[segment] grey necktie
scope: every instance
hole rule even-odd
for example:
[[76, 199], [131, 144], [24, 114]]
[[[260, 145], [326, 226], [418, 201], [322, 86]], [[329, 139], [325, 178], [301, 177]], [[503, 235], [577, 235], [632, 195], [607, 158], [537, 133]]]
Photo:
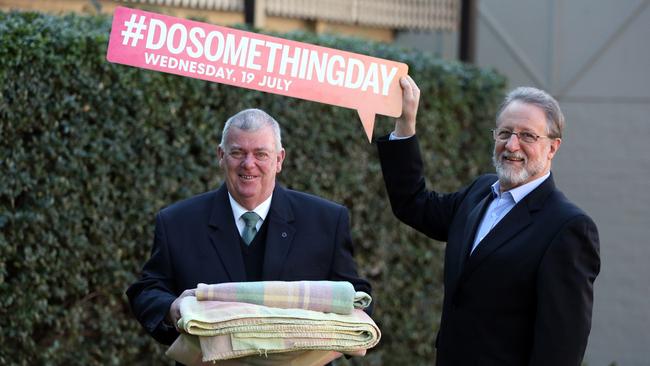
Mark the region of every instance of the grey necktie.
[[260, 217], [254, 212], [246, 212], [241, 216], [245, 223], [244, 231], [243, 229], [242, 234], [242, 238], [247, 245], [251, 243], [255, 236], [257, 232], [256, 225]]

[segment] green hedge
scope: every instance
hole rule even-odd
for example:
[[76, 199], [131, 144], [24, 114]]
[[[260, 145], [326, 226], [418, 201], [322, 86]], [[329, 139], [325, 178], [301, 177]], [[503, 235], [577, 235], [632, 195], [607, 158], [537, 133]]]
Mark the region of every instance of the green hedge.
[[[215, 152], [224, 119], [245, 107], [262, 107], [283, 124], [283, 142], [288, 154], [280, 180], [284, 186], [317, 194], [349, 206], [352, 226], [361, 273], [372, 281], [376, 306], [375, 318], [383, 333], [382, 342], [364, 358], [350, 363], [369, 365], [408, 365], [431, 364], [435, 358], [433, 345], [441, 307], [443, 247], [399, 223], [390, 212], [375, 149], [367, 140], [355, 111], [108, 63], [105, 56], [111, 19], [104, 17], [69, 16], [59, 17], [32, 13], [0, 13], [0, 345], [0, 364], [33, 365], [143, 365], [169, 363], [162, 355], [163, 347], [152, 342], [130, 314], [124, 292], [137, 275], [151, 248], [155, 212], [168, 203], [217, 187], [222, 179]], [[489, 131], [505, 80], [492, 72], [465, 65], [439, 61], [426, 54], [358, 40], [306, 34], [290, 34], [283, 37], [405, 62], [422, 90], [418, 129], [430, 179], [442, 190], [455, 189], [480, 172], [490, 170], [491, 141]], [[376, 123], [375, 136], [387, 133], [394, 127], [391, 120], [381, 116]]]

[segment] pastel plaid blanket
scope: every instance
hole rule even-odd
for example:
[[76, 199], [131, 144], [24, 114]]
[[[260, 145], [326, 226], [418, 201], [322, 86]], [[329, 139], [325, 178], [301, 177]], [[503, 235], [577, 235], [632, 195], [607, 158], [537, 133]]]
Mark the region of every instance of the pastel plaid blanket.
[[354, 308], [363, 309], [370, 305], [371, 296], [364, 292], [356, 292], [351, 283], [344, 281], [262, 281], [258, 282], [234, 282], [208, 285], [199, 283], [196, 290], [196, 296], [199, 301], [214, 301], [241, 302], [279, 308], [293, 308], [341, 314], [350, 314]]
[[[244, 303], [213, 301], [198, 301], [195, 297], [189, 296], [182, 299], [180, 304], [181, 316], [177, 326], [190, 335], [197, 336], [200, 347], [190, 347], [188, 337], [179, 337], [168, 351], [169, 356], [179, 361], [198, 358], [199, 348], [202, 362], [218, 361], [250, 356], [255, 356], [311, 350], [340, 352], [354, 354], [364, 354], [366, 349], [373, 347], [380, 341], [381, 333], [373, 320], [364, 312], [355, 308], [351, 314], [345, 315], [298, 309], [282, 309]], [[185, 352], [179, 355], [179, 349]], [[336, 358], [337, 354], [328, 354]]]
[[[203, 361], [202, 352], [200, 346], [199, 337], [182, 333], [179, 337], [166, 352], [167, 356], [187, 366], [321, 366], [330, 362], [342, 356], [341, 352], [322, 350], [302, 350], [279, 353], [274, 353], [258, 354], [231, 359], [215, 361]], [[346, 352], [352, 356], [363, 356], [367, 352], [364, 350], [360, 350], [356, 352]], [[226, 339], [223, 343], [227, 343]]]

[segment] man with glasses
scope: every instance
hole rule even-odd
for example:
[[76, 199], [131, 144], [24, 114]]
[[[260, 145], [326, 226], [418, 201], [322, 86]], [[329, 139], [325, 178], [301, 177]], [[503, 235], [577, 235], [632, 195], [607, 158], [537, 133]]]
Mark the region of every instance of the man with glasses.
[[164, 208], [157, 214], [152, 256], [144, 265], [140, 279], [128, 288], [127, 293], [133, 313], [149, 334], [163, 344], [171, 344], [179, 334], [176, 325], [180, 315], [179, 305], [181, 297], [193, 295], [198, 283], [215, 284], [226, 282], [319, 280], [348, 281], [358, 290], [370, 294], [370, 284], [358, 276], [353, 254], [349, 224], [349, 213], [345, 207], [318, 197], [284, 188], [276, 184], [276, 176], [281, 170], [285, 156], [279, 124], [269, 115], [258, 109], [248, 109], [235, 114], [225, 124], [217, 153], [226, 182], [216, 190], [198, 195]]
[[432, 238], [447, 243], [445, 253], [443, 312], [436, 342], [438, 366], [461, 365], [528, 365], [579, 366], [583, 357], [591, 325], [594, 281], [600, 268], [598, 231], [592, 219], [570, 201], [556, 188], [551, 171], [551, 163], [561, 144], [564, 117], [556, 100], [544, 91], [529, 87], [516, 88], [507, 95], [498, 112], [493, 136], [495, 141], [493, 159], [496, 173], [478, 177], [466, 187], [455, 193], [440, 193], [427, 190], [415, 128], [420, 91], [409, 76], [400, 80], [403, 92], [403, 112], [390, 136], [379, 139], [378, 149], [386, 186], [393, 211], [401, 221]]

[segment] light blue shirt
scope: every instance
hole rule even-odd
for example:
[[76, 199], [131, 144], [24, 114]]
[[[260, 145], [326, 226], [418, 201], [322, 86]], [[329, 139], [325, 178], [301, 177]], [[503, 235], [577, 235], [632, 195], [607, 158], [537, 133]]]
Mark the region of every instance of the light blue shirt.
[[394, 131], [390, 133], [389, 137], [389, 141], [396, 140], [401, 140], [409, 138], [414, 136], [415, 135], [407, 136], [396, 136], [394, 132]]
[[491, 186], [493, 198], [484, 215], [479, 226], [472, 246], [471, 254], [483, 239], [513, 207], [531, 192], [540, 185], [550, 176], [550, 172], [545, 175], [530, 182], [505, 192], [500, 192], [500, 185], [498, 180]]

